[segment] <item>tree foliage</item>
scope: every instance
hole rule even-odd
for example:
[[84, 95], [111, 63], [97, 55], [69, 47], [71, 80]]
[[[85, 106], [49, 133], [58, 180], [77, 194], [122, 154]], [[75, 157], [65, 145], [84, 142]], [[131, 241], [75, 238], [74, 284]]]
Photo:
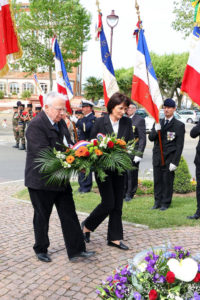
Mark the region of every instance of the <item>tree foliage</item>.
[[183, 96], [180, 92], [180, 89], [184, 72], [188, 59], [188, 53], [164, 55], [158, 55], [154, 53], [151, 53], [152, 64], [153, 64], [156, 75], [157, 76], [161, 93], [164, 98], [172, 98], [176, 96], [178, 100], [178, 105], [180, 108], [182, 97]]
[[93, 101], [97, 100], [103, 97], [103, 84], [101, 79], [91, 76], [86, 79], [86, 83], [84, 85], [84, 95], [86, 99], [91, 99]]
[[21, 44], [23, 51], [23, 56], [20, 62], [20, 64], [23, 70], [30, 73], [37, 72], [38, 68], [43, 71], [49, 71], [51, 79], [52, 70], [54, 69], [54, 64], [53, 55], [51, 49], [51, 41], [54, 34], [57, 37], [66, 66], [67, 70], [70, 72], [72, 66], [76, 66], [79, 64], [78, 60], [84, 50], [84, 43], [89, 40], [89, 28], [91, 20], [89, 13], [82, 7], [79, 0], [30, 0], [30, 10], [28, 14], [16, 4], [16, 0], [13, 0], [13, 5], [15, 9], [17, 25]]
[[120, 91], [130, 97], [132, 86], [133, 68], [127, 68], [129, 69], [122, 68], [115, 71], [115, 74]]
[[174, 1], [174, 8], [173, 12], [175, 15], [175, 20], [172, 24], [173, 29], [175, 29], [176, 31], [180, 31], [186, 38], [192, 31], [192, 30], [194, 23], [194, 9], [192, 6], [190, 1], [188, 0], [180, 0], [178, 1]]

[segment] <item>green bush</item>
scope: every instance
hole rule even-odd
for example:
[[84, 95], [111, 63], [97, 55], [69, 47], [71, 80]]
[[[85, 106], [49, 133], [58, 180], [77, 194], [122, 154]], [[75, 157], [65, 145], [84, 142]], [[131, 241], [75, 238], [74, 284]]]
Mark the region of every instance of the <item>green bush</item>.
[[187, 193], [195, 190], [195, 186], [191, 184], [191, 176], [187, 163], [183, 157], [184, 156], [182, 156], [177, 169], [175, 172], [174, 186], [173, 188], [174, 192], [179, 193]]
[[21, 98], [24, 99], [30, 98], [31, 94], [31, 92], [27, 90], [25, 91], [23, 91], [21, 95]]
[[0, 91], [0, 99], [3, 99], [4, 97], [4, 92], [2, 91]]
[[153, 185], [153, 181], [151, 180], [139, 180], [138, 183], [138, 188], [136, 192], [136, 195], [146, 195], [153, 194], [154, 190]]

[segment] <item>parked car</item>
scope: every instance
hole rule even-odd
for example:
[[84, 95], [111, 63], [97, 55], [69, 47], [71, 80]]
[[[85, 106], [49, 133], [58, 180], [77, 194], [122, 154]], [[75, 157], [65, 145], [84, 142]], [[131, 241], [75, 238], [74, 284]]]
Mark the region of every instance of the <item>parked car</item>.
[[[180, 121], [184, 123], [186, 123], [185, 117], [184, 119], [180, 114], [175, 111], [174, 113], [174, 117]], [[164, 110], [162, 109], [160, 109], [159, 116], [160, 119], [162, 119], [166, 116], [164, 114]]]
[[198, 119], [197, 114], [195, 110], [179, 110], [179, 114], [186, 122], [191, 123], [197, 123], [198, 121]]
[[148, 115], [146, 111], [144, 111], [146, 110], [141, 108], [136, 110], [136, 114], [142, 117], [142, 118], [146, 118]]
[[105, 104], [104, 99], [100, 99], [99, 101], [98, 99], [97, 106], [101, 107], [105, 106]]

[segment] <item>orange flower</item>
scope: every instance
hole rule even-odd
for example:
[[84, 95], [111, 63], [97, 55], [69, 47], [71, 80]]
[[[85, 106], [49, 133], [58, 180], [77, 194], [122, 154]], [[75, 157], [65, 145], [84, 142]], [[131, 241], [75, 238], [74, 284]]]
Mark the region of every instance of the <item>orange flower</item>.
[[66, 159], [67, 163], [72, 164], [75, 159], [74, 156], [70, 155], [66, 157]]
[[121, 139], [117, 139], [116, 145], [117, 144], [119, 144], [121, 146], [125, 146], [126, 144], [126, 142], [125, 141]]
[[65, 152], [68, 153], [70, 150], [68, 147]]
[[88, 154], [89, 152], [87, 147], [83, 146], [79, 147], [75, 152], [75, 156], [80, 157], [88, 156]]
[[103, 152], [101, 150], [97, 149], [95, 149], [95, 153], [98, 157], [99, 156], [103, 155]]

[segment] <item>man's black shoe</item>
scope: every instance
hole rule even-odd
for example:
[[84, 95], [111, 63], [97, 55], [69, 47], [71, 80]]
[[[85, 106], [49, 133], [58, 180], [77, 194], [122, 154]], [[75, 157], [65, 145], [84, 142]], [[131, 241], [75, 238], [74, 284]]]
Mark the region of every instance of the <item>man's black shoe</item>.
[[154, 209], [159, 209], [161, 207], [158, 205], [154, 205], [151, 209], [153, 210]]
[[48, 254], [46, 253], [36, 253], [37, 258], [41, 261], [46, 262], [51, 262], [52, 261]]
[[199, 215], [195, 213], [193, 216], [187, 216], [187, 219], [199, 219], [200, 217], [200, 215]]
[[84, 220], [81, 224], [81, 227], [83, 234], [85, 242], [88, 243], [90, 242], [90, 232], [83, 232], [84, 226], [85, 226], [85, 222]]
[[17, 144], [12, 147], [14, 148], [19, 148], [19, 143], [15, 143]]
[[96, 252], [94, 251], [84, 251], [80, 252], [73, 256], [69, 258], [70, 262], [71, 260], [72, 262], [78, 260], [76, 259], [80, 257], [83, 258], [89, 258], [94, 255], [95, 255]]
[[123, 250], [129, 250], [129, 247], [124, 244], [120, 241], [120, 243], [118, 244], [114, 243], [110, 241], [108, 241], [107, 245], [109, 246], [116, 247]]
[[167, 210], [169, 208], [167, 207], [161, 206], [160, 210], [163, 211]]

